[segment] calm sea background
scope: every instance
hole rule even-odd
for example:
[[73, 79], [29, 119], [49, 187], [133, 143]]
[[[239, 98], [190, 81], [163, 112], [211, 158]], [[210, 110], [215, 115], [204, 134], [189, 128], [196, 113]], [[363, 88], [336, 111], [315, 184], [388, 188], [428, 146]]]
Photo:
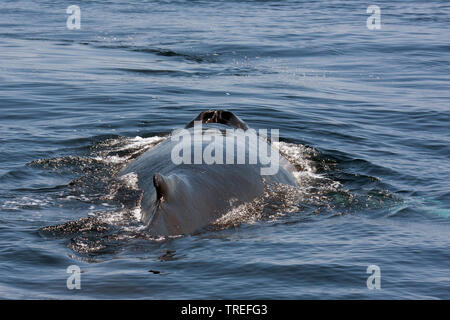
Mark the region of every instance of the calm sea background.
[[[0, 297], [11, 299], [89, 299], [93, 298], [134, 299], [214, 298], [335, 299], [450, 299], [450, 44], [450, 3], [446, 1], [128, 1], [60, 1], [2, 0], [0, 4]], [[152, 241], [142, 237], [50, 235], [40, 232], [40, 228], [107, 212], [119, 213], [120, 204], [105, 200], [109, 185], [98, 187], [96, 177], [108, 175], [108, 162], [124, 162], [119, 151], [139, 148], [189, 121], [205, 108], [229, 108], [253, 128], [277, 128], [290, 156], [300, 163], [305, 160], [319, 178], [303, 182], [310, 192], [299, 207], [275, 218], [246, 221], [232, 227], [164, 241]], [[66, 8], [72, 4], [81, 7], [81, 30], [68, 30]], [[381, 8], [381, 30], [368, 30], [366, 7], [374, 4]], [[368, 265], [378, 265], [381, 271], [381, 290], [369, 290], [366, 285]], [[66, 268], [77, 264], [81, 269], [81, 290], [68, 290]], [[316, 202], [319, 189], [328, 195]], [[114, 146], [116, 155], [107, 153]]]

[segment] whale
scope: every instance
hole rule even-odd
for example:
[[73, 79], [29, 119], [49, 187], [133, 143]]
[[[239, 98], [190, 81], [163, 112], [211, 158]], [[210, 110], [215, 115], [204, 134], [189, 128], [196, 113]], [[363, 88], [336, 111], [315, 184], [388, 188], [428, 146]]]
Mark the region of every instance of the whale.
[[[295, 187], [294, 167], [272, 146], [272, 142], [264, 130], [263, 134], [250, 127], [231, 111], [212, 109], [201, 112], [183, 128], [175, 130], [163, 141], [130, 162], [117, 174], [118, 178], [133, 174], [137, 179], [139, 188], [142, 192], [140, 207], [142, 223], [150, 235], [162, 237], [194, 234], [200, 231], [231, 210], [242, 204], [250, 202], [263, 195], [266, 187], [273, 184], [281, 184]], [[277, 162], [270, 170], [268, 159]]]

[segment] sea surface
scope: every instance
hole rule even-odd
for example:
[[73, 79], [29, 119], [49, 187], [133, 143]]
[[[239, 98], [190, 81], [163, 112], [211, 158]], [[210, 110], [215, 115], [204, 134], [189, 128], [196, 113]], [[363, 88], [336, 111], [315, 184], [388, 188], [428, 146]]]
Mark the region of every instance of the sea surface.
[[[13, 299], [450, 299], [450, 5], [449, 1], [148, 1], [92, 0], [60, 1], [2, 0], [0, 4], [0, 298]], [[278, 195], [278, 200], [264, 199], [257, 205], [238, 208], [213, 226], [195, 235], [155, 239], [147, 236], [139, 221], [140, 213], [134, 180], [120, 181], [113, 178], [120, 168], [167, 137], [173, 129], [181, 128], [200, 112], [211, 107], [231, 110], [253, 128], [280, 129], [279, 151], [296, 166], [299, 190]], [[68, 266], [79, 266], [81, 289], [68, 289]], [[371, 4], [380, 7], [380, 29], [367, 28], [367, 19], [373, 14], [366, 11]], [[81, 10], [80, 29], [70, 29], [74, 22], [66, 10], [76, 4]]]

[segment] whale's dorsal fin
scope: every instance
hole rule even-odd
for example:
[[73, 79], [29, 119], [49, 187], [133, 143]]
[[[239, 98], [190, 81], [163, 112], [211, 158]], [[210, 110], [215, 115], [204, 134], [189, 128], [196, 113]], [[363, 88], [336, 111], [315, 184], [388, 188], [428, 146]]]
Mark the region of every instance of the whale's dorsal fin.
[[157, 200], [160, 201], [163, 199], [167, 199], [167, 196], [169, 189], [166, 179], [167, 178], [158, 173], [155, 173], [153, 177], [153, 182], [156, 192]]
[[194, 126], [194, 121], [202, 121], [202, 123], [218, 123], [228, 125], [240, 129], [247, 130], [248, 128], [245, 122], [240, 119], [233, 113], [229, 111], [225, 110], [208, 110], [200, 113], [196, 118], [186, 125], [186, 129]]

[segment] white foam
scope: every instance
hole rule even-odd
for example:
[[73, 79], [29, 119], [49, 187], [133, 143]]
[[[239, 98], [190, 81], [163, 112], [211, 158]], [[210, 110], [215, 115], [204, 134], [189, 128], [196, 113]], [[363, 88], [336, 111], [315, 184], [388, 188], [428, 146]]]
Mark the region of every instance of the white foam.
[[136, 148], [141, 147], [151, 146], [156, 144], [166, 139], [166, 137], [156, 136], [149, 137], [147, 138], [143, 138], [139, 136], [136, 136], [136, 137], [128, 139], [129, 145], [128, 143], [124, 149]]
[[16, 200], [8, 200], [3, 203], [1, 207], [2, 209], [17, 210], [22, 209], [26, 207], [42, 207], [51, 204], [52, 201], [48, 197], [44, 199], [35, 199], [28, 197], [25, 196], [21, 198]]
[[136, 173], [132, 172], [118, 177], [118, 180], [122, 182], [127, 188], [134, 190], [139, 190], [138, 180], [138, 176]]
[[[166, 137], [159, 136], [155, 136], [144, 138], [137, 136], [133, 138], [117, 139], [109, 140], [108, 142], [104, 142], [104, 145], [108, 146], [107, 152], [104, 154], [100, 154], [92, 158], [92, 159], [108, 164], [121, 164], [126, 162], [134, 158], [138, 154], [146, 150], [155, 146], [159, 143], [166, 139]], [[131, 151], [128, 153], [125, 152], [123, 156], [113, 155], [107, 155], [113, 152], [120, 152], [123, 151]]]
[[324, 179], [324, 176], [316, 173], [316, 169], [310, 157], [315, 156], [319, 153], [313, 148], [309, 147], [299, 144], [297, 144], [282, 142], [273, 142], [272, 146], [278, 150], [290, 163], [294, 165], [298, 169], [292, 173], [296, 179], [298, 183], [305, 178]]
[[119, 164], [123, 162], [127, 159], [125, 159], [117, 156], [108, 156], [104, 157], [99, 156], [92, 158], [95, 160], [106, 163]]

